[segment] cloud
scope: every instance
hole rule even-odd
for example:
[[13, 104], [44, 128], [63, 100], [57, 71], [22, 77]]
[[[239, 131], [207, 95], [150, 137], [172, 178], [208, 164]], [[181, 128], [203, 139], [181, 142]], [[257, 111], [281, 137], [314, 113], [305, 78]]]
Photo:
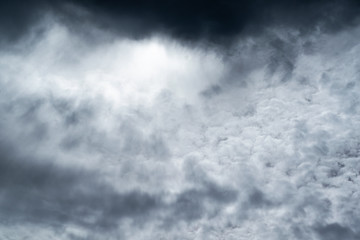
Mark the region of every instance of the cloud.
[[10, 47], [2, 49], [0, 53], [0, 161], [0, 187], [1, 237], [48, 239], [52, 237], [60, 239], [178, 239], [320, 239], [343, 238], [356, 239], [359, 235], [359, 135], [357, 130], [359, 121], [359, 60], [359, 27], [350, 27], [337, 32], [311, 31], [305, 35], [296, 27], [274, 27], [255, 35], [237, 39], [230, 52], [220, 51], [216, 48], [199, 48], [194, 45], [185, 45], [171, 38], [159, 35], [137, 40], [125, 38], [107, 31], [91, 28], [93, 36], [102, 33], [93, 41], [87, 39], [83, 32], [76, 32], [57, 18], [48, 18], [41, 36], [29, 35]]
[[318, 227], [316, 230], [322, 239], [337, 239], [341, 238], [348, 239], [358, 239], [359, 237], [359, 235], [354, 233], [351, 229], [348, 229], [336, 223], [335, 223], [324, 226]]
[[95, 227], [100, 230], [108, 228], [122, 218], [128, 216], [134, 217], [138, 215], [144, 215], [149, 211], [157, 207], [158, 201], [156, 198], [140, 191], [134, 191], [127, 193], [118, 193], [109, 186], [102, 184], [96, 173], [88, 172], [81, 169], [67, 168], [44, 162], [42, 159], [33, 159], [33, 156], [21, 156], [11, 151], [7, 145], [2, 143], [1, 148], [1, 186], [2, 190], [1, 201], [2, 222], [9, 224], [23, 222], [31, 222], [34, 224], [46, 224], [54, 227], [65, 223], [81, 225], [89, 227]]
[[[20, 154], [13, 151], [19, 150], [2, 140], [1, 145], [1, 196], [0, 200], [1, 222], [6, 226], [30, 223], [34, 226], [44, 226], [56, 229], [65, 225], [73, 225], [77, 228], [84, 229], [89, 233], [94, 231], [101, 232], [111, 231], [119, 226], [124, 219], [131, 219], [134, 226], [141, 226], [147, 222], [158, 221], [168, 228], [172, 227], [182, 220], [187, 222], [210, 215], [207, 210], [216, 208], [215, 217], [221, 209], [222, 205], [235, 202], [237, 191], [218, 186], [213, 183], [207, 183], [202, 189], [189, 189], [174, 195], [170, 203], [165, 201], [169, 192], [165, 192], [161, 194], [153, 194], [134, 189], [129, 192], [119, 192], [103, 180], [103, 176], [98, 172], [86, 170], [82, 168], [71, 168], [47, 162], [43, 159], [32, 159], [34, 157], [23, 152]], [[207, 203], [211, 204], [209, 209], [204, 207]]]

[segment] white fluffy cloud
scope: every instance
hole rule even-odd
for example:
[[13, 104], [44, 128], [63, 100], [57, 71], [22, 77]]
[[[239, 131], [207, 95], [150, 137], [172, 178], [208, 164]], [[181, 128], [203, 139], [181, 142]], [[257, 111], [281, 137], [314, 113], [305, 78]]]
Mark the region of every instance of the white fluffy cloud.
[[81, 36], [58, 24], [52, 24], [40, 38], [25, 40], [16, 48], [9, 48], [0, 52], [0, 115], [2, 163], [2, 191], [0, 197], [1, 227], [0, 238], [61, 239], [339, 239], [359, 239], [360, 209], [358, 205], [360, 173], [359, 92], [360, 46], [356, 40], [360, 35], [359, 27], [332, 35], [320, 33], [304, 36], [288, 29], [272, 30], [256, 38], [243, 39], [227, 54], [180, 44], [164, 37], [154, 37], [138, 41], [113, 38], [109, 33], [108, 40], [90, 43]]

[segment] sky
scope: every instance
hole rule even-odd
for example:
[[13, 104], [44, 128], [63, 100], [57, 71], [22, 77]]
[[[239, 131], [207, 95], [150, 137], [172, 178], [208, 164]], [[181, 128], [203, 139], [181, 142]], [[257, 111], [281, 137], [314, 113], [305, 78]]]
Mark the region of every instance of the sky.
[[48, 0], [0, 1], [0, 239], [9, 240], [128, 240], [203, 240], [356, 240], [360, 238], [360, 2], [353, 0], [303, 0], [248, 1], [160, 0], [146, 1]]

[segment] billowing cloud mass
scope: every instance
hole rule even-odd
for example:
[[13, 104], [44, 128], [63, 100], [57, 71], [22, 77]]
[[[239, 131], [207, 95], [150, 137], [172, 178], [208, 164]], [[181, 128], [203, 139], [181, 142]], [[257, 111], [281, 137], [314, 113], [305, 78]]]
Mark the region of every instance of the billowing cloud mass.
[[33, 0], [26, 3], [18, 1], [2, 1], [0, 11], [0, 32], [2, 36], [0, 51], [0, 239], [58, 239], [62, 240], [97, 239], [269, 239], [358, 240], [360, 236], [360, 45], [359, 4], [355, 1], [234, 1], [213, 2], [201, 1], [55, 1]]

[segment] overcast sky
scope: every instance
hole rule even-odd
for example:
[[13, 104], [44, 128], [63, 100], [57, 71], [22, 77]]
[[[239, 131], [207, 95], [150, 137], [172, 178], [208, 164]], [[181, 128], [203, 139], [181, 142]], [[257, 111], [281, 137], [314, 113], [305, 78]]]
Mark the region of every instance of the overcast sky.
[[279, 0], [275, 1], [135, 0], [114, 1], [80, 0], [50, 1], [40, 0], [0, 2], [0, 239], [9, 240], [25, 239], [36, 240], [111, 240], [116, 239], [203, 240], [356, 240], [360, 239], [360, 4], [356, 1], [315, 1]]

